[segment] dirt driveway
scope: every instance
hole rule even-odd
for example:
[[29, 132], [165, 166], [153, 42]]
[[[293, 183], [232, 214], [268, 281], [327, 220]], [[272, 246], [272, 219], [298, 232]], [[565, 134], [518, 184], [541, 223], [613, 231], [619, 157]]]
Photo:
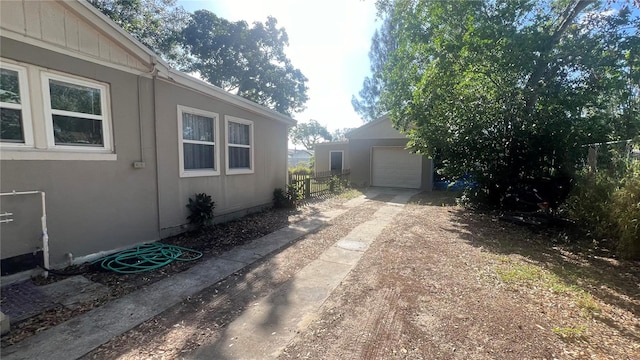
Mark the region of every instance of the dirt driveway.
[[[361, 260], [329, 297], [306, 328], [298, 333], [280, 355], [281, 359], [379, 359], [396, 358], [419, 359], [525, 359], [584, 358], [640, 359], [640, 265], [636, 262], [623, 262], [559, 245], [555, 236], [540, 234], [453, 206], [449, 194], [425, 193], [413, 198], [364, 254]], [[259, 299], [266, 296], [355, 227], [370, 218], [388, 199], [382, 195], [339, 216], [318, 232], [309, 235], [276, 254], [259, 262], [118, 337], [87, 355], [87, 359], [189, 358], [198, 347], [217, 341], [224, 334], [225, 327]]]

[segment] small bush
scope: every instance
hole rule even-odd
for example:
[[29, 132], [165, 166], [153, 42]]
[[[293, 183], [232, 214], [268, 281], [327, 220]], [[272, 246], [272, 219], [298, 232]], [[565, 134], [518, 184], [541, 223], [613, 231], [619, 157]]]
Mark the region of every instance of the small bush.
[[273, 193], [273, 197], [274, 205], [275, 208], [286, 208], [291, 207], [291, 205], [288, 197], [285, 191], [281, 188], [276, 188]]
[[214, 216], [213, 211], [215, 207], [215, 204], [211, 197], [205, 193], [195, 193], [195, 200], [189, 197], [189, 203], [185, 206], [190, 210], [191, 214], [187, 218], [190, 222], [190, 223], [195, 225], [199, 228], [210, 225], [212, 222]]
[[287, 197], [290, 201], [291, 207], [297, 207], [299, 203], [303, 198], [303, 195], [299, 188], [292, 184], [287, 185]]
[[274, 189], [273, 195], [274, 207], [279, 208], [294, 208], [298, 206], [300, 200], [302, 200], [302, 195], [294, 185], [288, 185], [286, 192], [282, 188], [278, 188]]
[[623, 175], [610, 175], [612, 172], [584, 173], [578, 178], [577, 185], [567, 202], [567, 208], [570, 216], [578, 222], [582, 228], [589, 230], [596, 237], [612, 239], [616, 244], [616, 253], [623, 258], [640, 259], [640, 162], [634, 161], [623, 171]]
[[614, 179], [607, 174], [602, 172], [595, 174], [584, 172], [578, 175], [576, 187], [573, 190], [571, 195], [567, 200], [566, 206], [570, 216], [581, 224], [582, 228], [587, 230], [597, 237], [608, 237], [614, 230], [614, 225], [611, 220], [611, 205], [612, 195], [616, 190], [617, 185]]
[[629, 169], [621, 184], [620, 188], [612, 194], [611, 205], [611, 210], [612, 222], [615, 226], [618, 239], [617, 252], [619, 256], [625, 258], [640, 259], [640, 162], [636, 161]]
[[339, 193], [343, 191], [345, 186], [345, 184], [343, 184], [343, 180], [341, 180], [341, 178], [337, 176], [332, 176], [329, 181], [329, 186], [330, 192], [335, 193]]
[[313, 169], [303, 162], [301, 162], [294, 168], [289, 168], [289, 172], [296, 175], [312, 175], [313, 173]]

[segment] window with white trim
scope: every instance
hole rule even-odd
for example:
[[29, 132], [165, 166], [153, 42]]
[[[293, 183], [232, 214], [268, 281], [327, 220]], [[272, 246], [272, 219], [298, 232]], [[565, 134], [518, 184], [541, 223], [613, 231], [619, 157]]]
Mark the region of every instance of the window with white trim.
[[179, 149], [180, 177], [206, 176], [219, 175], [218, 159], [217, 132], [218, 114], [206, 111], [178, 105], [178, 119]]
[[225, 128], [227, 129], [226, 140], [226, 166], [227, 174], [245, 174], [254, 172], [253, 159], [253, 122], [248, 120], [243, 119], [230, 116], [225, 116]]
[[3, 62], [0, 65], [0, 144], [3, 146], [33, 146], [33, 136], [30, 112], [27, 73], [27, 68], [20, 66]]
[[89, 151], [94, 150], [111, 150], [111, 129], [110, 129], [108, 96], [109, 92], [108, 85], [93, 81], [51, 73], [43, 72], [42, 76], [44, 108], [45, 112], [48, 144], [50, 148], [82, 148]]

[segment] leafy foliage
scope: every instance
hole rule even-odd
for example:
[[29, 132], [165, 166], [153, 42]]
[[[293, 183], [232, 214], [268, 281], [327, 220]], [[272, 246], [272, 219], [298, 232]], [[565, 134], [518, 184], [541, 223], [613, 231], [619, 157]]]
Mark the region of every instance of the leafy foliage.
[[373, 76], [379, 78], [382, 85], [378, 107], [387, 110], [395, 126], [409, 135], [411, 146], [421, 153], [434, 157], [441, 162], [443, 175], [457, 178], [470, 173], [479, 186], [478, 192], [488, 203], [497, 204], [510, 187], [526, 179], [557, 176], [572, 176], [584, 156], [584, 144], [631, 138], [640, 131], [639, 44], [637, 33], [640, 22], [636, 13], [631, 12], [626, 3], [600, 4], [593, 1], [538, 1], [522, 0], [505, 2], [483, 1], [439, 1], [406, 0], [377, 2], [379, 12], [391, 26], [384, 30], [393, 41]]
[[640, 161], [634, 161], [628, 164], [621, 175], [612, 171], [600, 171], [596, 173], [582, 172], [578, 178], [578, 185], [567, 202], [567, 206], [570, 216], [578, 221], [581, 228], [591, 232], [594, 237], [609, 239], [615, 242], [618, 255], [624, 258], [640, 259]]
[[346, 134], [351, 131], [355, 129], [353, 128], [340, 128], [342, 129], [337, 129], [331, 134], [332, 138], [331, 141], [338, 142], [344, 142], [348, 141]]
[[109, 17], [126, 31], [152, 50], [161, 56], [172, 65], [177, 66], [182, 58], [182, 52], [178, 41], [180, 31], [186, 24], [190, 14], [177, 4], [177, 0], [87, 0], [96, 8]]
[[289, 168], [289, 172], [293, 174], [300, 175], [309, 175], [313, 174], [313, 169], [307, 164], [303, 162], [301, 162], [295, 167]]
[[195, 200], [189, 197], [189, 203], [185, 206], [190, 210], [190, 214], [187, 218], [191, 223], [199, 227], [210, 225], [214, 217], [213, 212], [215, 204], [211, 196], [204, 193], [195, 193]]
[[376, 30], [372, 39], [372, 44], [369, 54], [372, 76], [364, 78], [362, 90], [358, 93], [359, 97], [353, 96], [351, 102], [354, 109], [366, 122], [377, 119], [386, 112], [384, 105], [380, 100], [382, 91], [386, 80], [383, 75], [385, 67], [389, 60], [389, 56], [397, 49], [397, 39], [393, 34], [394, 27], [393, 18], [390, 16], [386, 16], [380, 29]]
[[98, 9], [172, 65], [180, 70], [197, 74], [206, 81], [238, 95], [287, 115], [303, 110], [307, 99], [307, 79], [300, 70], [294, 67], [283, 51], [289, 43], [286, 30], [277, 27], [277, 20], [270, 16], [265, 23], [255, 22], [250, 26], [244, 21], [232, 22], [222, 18], [207, 10], [198, 10], [191, 14], [178, 5], [176, 0], [88, 0]]
[[284, 114], [289, 114], [303, 110], [307, 97], [307, 79], [299, 69], [295, 68], [285, 54], [284, 50], [288, 43], [288, 37], [285, 29], [277, 27], [277, 20], [270, 16], [265, 23], [255, 22], [251, 27], [244, 21], [231, 22], [217, 16], [208, 10], [198, 10], [192, 14], [187, 26], [182, 31], [182, 42], [189, 54], [190, 60], [186, 68], [189, 72], [196, 72], [209, 82], [226, 90], [232, 92]]
[[292, 142], [297, 145], [302, 145], [308, 150], [312, 150], [315, 146], [315, 145], [323, 140], [330, 141], [332, 140], [332, 136], [325, 126], [321, 125], [317, 120], [311, 120], [307, 123], [300, 123], [295, 127], [291, 129], [290, 137]]
[[296, 208], [303, 197], [302, 193], [297, 189], [295, 185], [291, 184], [287, 186], [286, 191], [281, 188], [274, 189], [273, 195], [274, 207], [279, 208]]

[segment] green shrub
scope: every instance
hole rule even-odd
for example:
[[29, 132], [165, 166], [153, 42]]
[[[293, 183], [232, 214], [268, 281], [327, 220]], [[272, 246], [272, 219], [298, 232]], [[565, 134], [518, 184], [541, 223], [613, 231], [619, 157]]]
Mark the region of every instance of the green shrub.
[[287, 184], [287, 197], [290, 201], [291, 207], [296, 208], [299, 204], [299, 202], [303, 199], [303, 195], [299, 188], [293, 184], [289, 184], [288, 186]]
[[301, 162], [294, 168], [289, 168], [289, 172], [296, 175], [312, 175], [313, 173], [313, 169], [303, 162]]
[[274, 189], [273, 195], [274, 207], [279, 208], [294, 208], [298, 206], [300, 200], [302, 200], [302, 195], [294, 185], [288, 185], [286, 192], [281, 188]]
[[291, 207], [291, 205], [288, 197], [285, 191], [281, 188], [276, 188], [273, 193], [273, 197], [274, 205], [275, 208], [286, 208]]
[[595, 174], [584, 171], [577, 176], [576, 185], [568, 199], [566, 204], [570, 217], [574, 219], [580, 224], [582, 228], [587, 230], [597, 237], [605, 237], [610, 235], [615, 227], [611, 220], [611, 207], [612, 195], [615, 191], [617, 185], [613, 178], [606, 173], [602, 172]]
[[185, 206], [190, 210], [190, 214], [187, 218], [190, 222], [200, 228], [204, 226], [210, 225], [214, 217], [213, 212], [215, 204], [211, 197], [205, 193], [195, 193], [195, 200], [189, 197], [189, 203]]
[[343, 182], [340, 177], [336, 176], [332, 176], [330, 180], [329, 181], [329, 186], [330, 192], [335, 193], [339, 193], [343, 191], [345, 186], [345, 184], [343, 184]]
[[570, 217], [576, 220], [581, 227], [589, 231], [597, 237], [613, 240], [616, 244], [616, 253], [623, 258], [640, 259], [640, 162], [634, 161], [621, 171], [622, 175], [610, 175], [615, 172], [601, 171], [596, 174], [584, 172], [577, 179], [576, 186], [567, 201], [567, 209]]
[[640, 259], [640, 161], [635, 161], [635, 164], [629, 167], [627, 174], [623, 179], [622, 183], [619, 189], [612, 195], [611, 208], [612, 221], [616, 227], [618, 239], [617, 252], [620, 257], [627, 258]]

